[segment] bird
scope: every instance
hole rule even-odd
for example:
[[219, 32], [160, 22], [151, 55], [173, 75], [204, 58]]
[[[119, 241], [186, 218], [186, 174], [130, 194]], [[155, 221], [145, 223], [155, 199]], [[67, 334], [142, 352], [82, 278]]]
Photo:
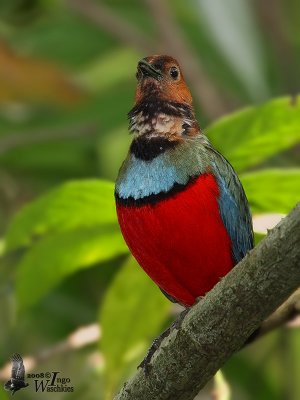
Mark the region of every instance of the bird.
[[251, 213], [245, 192], [236, 172], [231, 165], [220, 152], [215, 149], [201, 128], [196, 118], [191, 93], [185, 81], [181, 67], [173, 57], [165, 55], [153, 55], [143, 58], [138, 62], [136, 75], [137, 81], [134, 106], [128, 114], [129, 122], [129, 131], [133, 137], [127, 156], [120, 169], [115, 186], [115, 195], [117, 216], [122, 234], [132, 254], [139, 264], [167, 297], [171, 301], [178, 303], [188, 309], [214, 287], [253, 247], [253, 233]]
[[10, 391], [13, 396], [16, 391], [17, 391], [28, 386], [29, 384], [25, 382], [25, 368], [23, 362], [23, 360], [20, 354], [14, 353], [11, 358], [12, 366], [11, 379], [10, 379], [6, 382], [4, 386], [5, 390]]

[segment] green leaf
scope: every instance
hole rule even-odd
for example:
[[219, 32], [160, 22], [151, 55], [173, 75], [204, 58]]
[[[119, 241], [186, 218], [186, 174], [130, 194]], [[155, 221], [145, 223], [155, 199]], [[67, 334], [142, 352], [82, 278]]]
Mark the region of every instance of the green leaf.
[[300, 199], [300, 169], [267, 169], [242, 175], [240, 177], [242, 182], [253, 212], [269, 212], [288, 213], [297, 203]]
[[124, 375], [128, 375], [130, 367], [134, 363], [141, 359], [150, 343], [159, 332], [170, 308], [170, 303], [162, 294], [141, 268], [137, 264], [131, 257], [126, 264], [118, 273], [106, 294], [101, 311], [100, 318], [100, 324], [102, 328], [103, 334], [101, 341], [101, 348], [105, 357], [106, 394], [108, 399], [112, 398], [113, 394]]
[[300, 101], [292, 102], [290, 98], [285, 97], [273, 100], [263, 105], [249, 108], [236, 112], [218, 120], [207, 129], [207, 134], [214, 146], [225, 155], [237, 171], [241, 171], [254, 166], [274, 155], [293, 146], [300, 141]]
[[7, 250], [30, 245], [35, 238], [49, 233], [54, 234], [54, 233], [63, 232], [80, 227], [84, 228], [101, 224], [117, 223], [113, 193], [114, 187], [112, 183], [100, 180], [85, 180], [66, 183], [44, 195], [23, 208], [14, 218], [8, 230], [6, 237]]
[[109, 259], [128, 252], [126, 245], [116, 224], [86, 228], [82, 228], [72, 231], [58, 233], [44, 237], [34, 244], [26, 253], [17, 267], [16, 284], [17, 301], [19, 308], [23, 310], [37, 302], [66, 277], [78, 270]]

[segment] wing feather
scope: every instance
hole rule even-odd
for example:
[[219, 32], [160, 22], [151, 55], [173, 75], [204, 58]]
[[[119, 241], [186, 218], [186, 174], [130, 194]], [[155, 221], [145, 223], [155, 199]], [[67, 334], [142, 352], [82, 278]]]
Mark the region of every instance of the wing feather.
[[215, 175], [219, 185], [220, 191], [219, 203], [221, 216], [232, 242], [232, 251], [234, 259], [237, 263], [245, 256], [247, 252], [253, 248], [254, 243], [253, 234], [252, 219], [247, 198], [242, 185], [235, 171], [231, 165], [221, 154], [211, 147], [211, 149], [215, 154], [213, 165]]

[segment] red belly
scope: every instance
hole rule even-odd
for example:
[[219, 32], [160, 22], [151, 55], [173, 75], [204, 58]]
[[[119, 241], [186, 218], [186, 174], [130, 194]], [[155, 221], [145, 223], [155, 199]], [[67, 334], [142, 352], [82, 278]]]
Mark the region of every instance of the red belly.
[[189, 306], [193, 304], [198, 297], [202, 296], [212, 288], [234, 265], [232, 256], [230, 239], [221, 218], [217, 201], [219, 194], [218, 186], [213, 176], [206, 174], [198, 178], [184, 190], [153, 205], [133, 206], [123, 206], [117, 203], [117, 212], [120, 226], [124, 237], [132, 253], [140, 265], [158, 286], [181, 303]]

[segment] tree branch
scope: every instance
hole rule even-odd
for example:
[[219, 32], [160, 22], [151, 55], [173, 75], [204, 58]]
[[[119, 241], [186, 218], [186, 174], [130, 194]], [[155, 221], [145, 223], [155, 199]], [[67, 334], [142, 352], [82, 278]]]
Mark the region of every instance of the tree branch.
[[300, 285], [300, 202], [291, 213], [278, 224], [258, 246], [254, 249], [200, 301], [192, 308], [185, 318], [179, 330], [173, 330], [169, 337], [165, 339], [161, 346], [152, 359], [149, 374], [145, 375], [144, 371], [140, 369], [132, 379], [125, 384], [115, 400], [155, 399], [160, 400], [192, 400], [199, 391], [234, 352], [242, 348], [247, 340], [266, 318], [288, 298]]

